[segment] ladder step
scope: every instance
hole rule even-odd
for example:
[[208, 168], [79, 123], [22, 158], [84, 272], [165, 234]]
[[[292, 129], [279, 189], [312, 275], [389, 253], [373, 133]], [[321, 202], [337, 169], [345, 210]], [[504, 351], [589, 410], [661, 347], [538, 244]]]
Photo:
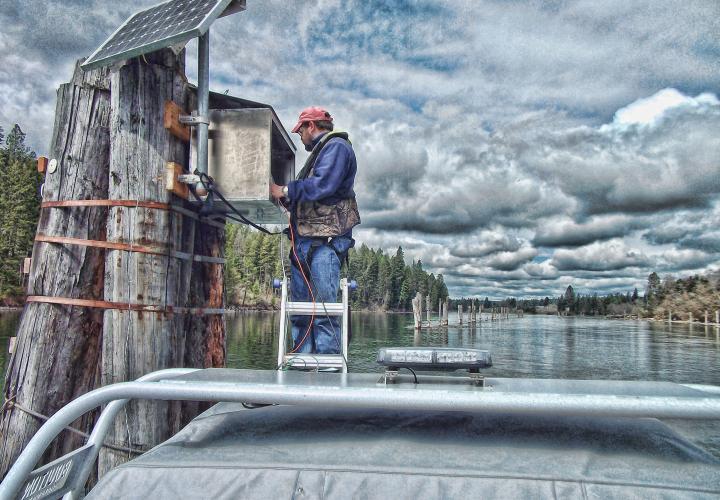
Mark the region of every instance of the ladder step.
[[319, 302], [314, 304], [311, 302], [286, 302], [286, 312], [289, 314], [312, 314], [314, 310], [315, 315], [325, 315], [326, 313], [331, 316], [342, 316], [344, 313], [344, 308], [342, 303], [326, 303], [324, 304]]
[[342, 369], [344, 365], [344, 360], [341, 354], [288, 354], [283, 357], [285, 364], [295, 368], [321, 369], [328, 368], [333, 368]]

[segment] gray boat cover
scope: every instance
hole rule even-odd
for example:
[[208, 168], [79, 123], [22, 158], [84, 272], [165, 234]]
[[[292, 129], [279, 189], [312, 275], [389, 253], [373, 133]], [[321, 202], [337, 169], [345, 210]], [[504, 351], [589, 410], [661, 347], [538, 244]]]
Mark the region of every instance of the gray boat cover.
[[686, 440], [659, 420], [586, 417], [548, 417], [442, 412], [328, 409], [279, 406], [249, 409], [234, 403], [220, 403], [198, 417], [177, 435], [136, 459], [109, 472], [90, 493], [88, 498], [175, 499], [181, 498], [246, 499], [336, 499], [359, 498], [410, 499], [469, 498], [718, 498], [720, 494], [720, 460]]

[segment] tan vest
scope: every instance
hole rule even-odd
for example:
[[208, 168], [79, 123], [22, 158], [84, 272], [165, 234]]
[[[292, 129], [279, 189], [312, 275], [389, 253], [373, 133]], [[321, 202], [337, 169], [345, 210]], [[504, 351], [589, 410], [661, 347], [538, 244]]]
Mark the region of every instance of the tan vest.
[[[295, 219], [298, 235], [306, 237], [332, 237], [344, 234], [361, 222], [355, 196], [339, 200], [336, 204], [327, 205], [314, 201], [298, 202], [295, 212]], [[299, 175], [298, 180], [305, 179], [313, 175], [313, 168], [321, 150], [332, 137], [339, 137], [349, 142], [347, 132], [330, 132], [324, 136], [312, 151]]]

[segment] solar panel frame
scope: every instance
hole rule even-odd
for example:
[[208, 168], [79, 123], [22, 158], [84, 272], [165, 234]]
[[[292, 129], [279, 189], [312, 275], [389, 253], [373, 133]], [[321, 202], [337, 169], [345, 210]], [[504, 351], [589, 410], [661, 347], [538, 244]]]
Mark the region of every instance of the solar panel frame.
[[217, 18], [223, 15], [232, 3], [233, 12], [245, 9], [245, 2], [234, 0], [212, 0], [215, 4], [204, 17], [201, 22], [171, 35], [134, 46], [127, 49], [100, 56], [109, 44], [115, 40], [135, 19], [148, 12], [179, 0], [167, 0], [132, 15], [101, 44], [99, 48], [94, 51], [82, 65], [83, 70], [88, 70], [110, 64], [115, 61], [127, 59], [185, 42], [203, 35]]

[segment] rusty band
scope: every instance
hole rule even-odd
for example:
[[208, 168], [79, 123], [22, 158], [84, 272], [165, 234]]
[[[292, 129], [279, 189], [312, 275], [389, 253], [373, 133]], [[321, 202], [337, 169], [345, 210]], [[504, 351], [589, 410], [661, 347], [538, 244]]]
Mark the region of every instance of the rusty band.
[[150, 201], [130, 200], [63, 200], [61, 201], [48, 201], [42, 202], [41, 207], [46, 208], [82, 207], [94, 207], [98, 206], [109, 207], [129, 207], [146, 208], [164, 210], [171, 210], [172, 206], [166, 203]]
[[63, 200], [61, 201], [46, 201], [41, 203], [41, 208], [57, 208], [80, 207], [120, 207], [145, 208], [163, 210], [169, 210], [192, 218], [222, 230], [225, 226], [224, 221], [220, 222], [216, 220], [200, 216], [195, 212], [176, 205], [159, 202], [130, 200]]
[[130, 252], [172, 257], [184, 260], [189, 260], [217, 264], [225, 264], [225, 259], [218, 257], [194, 255], [188, 253], [168, 250], [162, 248], [143, 245], [131, 244], [123, 242], [112, 242], [100, 240], [93, 240], [37, 234], [34, 241], [49, 243], [63, 244], [125, 251]]
[[38, 296], [35, 295], [26, 297], [26, 302], [42, 303], [82, 307], [127, 311], [174, 314], [208, 315], [221, 314], [225, 314], [225, 309], [215, 308], [194, 308], [137, 304], [126, 303], [98, 300], [94, 300], [60, 297]]

